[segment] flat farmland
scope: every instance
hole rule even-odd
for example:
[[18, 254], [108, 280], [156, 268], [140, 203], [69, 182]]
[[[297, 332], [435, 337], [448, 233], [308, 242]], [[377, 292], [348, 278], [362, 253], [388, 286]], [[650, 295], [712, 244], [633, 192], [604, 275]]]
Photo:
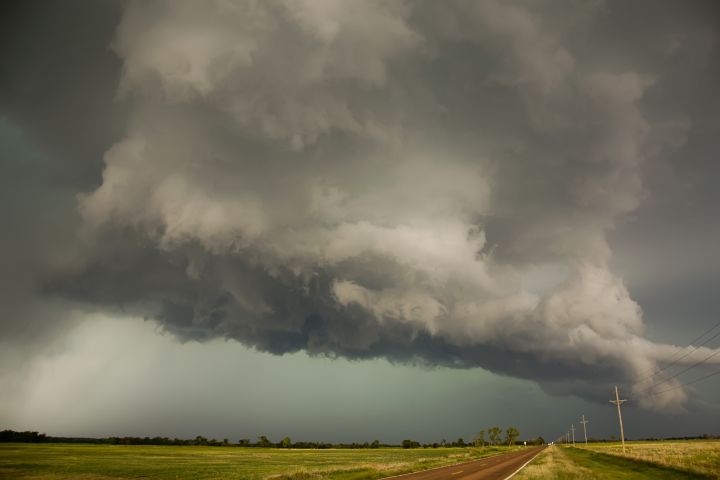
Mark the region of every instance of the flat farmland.
[[247, 479], [251, 480], [340, 479], [374, 479], [482, 458], [495, 454], [510, 451], [509, 447], [413, 449], [390, 448], [372, 449], [331, 449], [321, 450], [246, 448], [228, 447], [59, 444], [0, 444], [0, 479], [53, 480], [72, 479], [89, 480], [142, 478], [161, 479]]

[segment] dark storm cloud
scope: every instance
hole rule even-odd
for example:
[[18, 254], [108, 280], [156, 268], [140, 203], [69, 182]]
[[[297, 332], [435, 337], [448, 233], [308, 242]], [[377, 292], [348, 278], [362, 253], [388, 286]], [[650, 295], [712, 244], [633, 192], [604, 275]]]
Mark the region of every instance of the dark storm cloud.
[[[718, 125], [715, 114], [694, 115], [717, 73], [717, 31], [703, 3], [696, 9], [652, 8], [652, 23], [618, 3], [586, 2], [305, 2], [128, 2], [119, 14], [87, 6], [79, 11], [99, 19], [75, 38], [63, 36], [37, 65], [26, 60], [42, 42], [16, 49], [4, 70], [4, 109], [56, 159], [78, 201], [66, 215], [77, 222], [59, 257], [43, 263], [43, 295], [154, 318], [181, 339], [230, 338], [275, 354], [305, 350], [312, 354], [484, 368], [545, 383], [556, 392], [588, 374], [602, 382], [634, 379], [665, 363], [679, 348], [645, 339], [643, 314], [620, 276], [611, 269], [614, 248], [608, 236], [655, 194], [652, 186], [684, 178], [675, 163], [700, 122]], [[685, 402], [685, 392], [679, 388], [654, 399], [654, 408], [674, 408]], [[19, 93], [32, 79], [43, 96], [35, 101]], [[600, 386], [576, 388], [576, 393], [594, 398]], [[692, 363], [708, 352], [702, 348], [685, 360]], [[116, 141], [118, 120], [123, 120], [124, 137]], [[684, 99], [664, 100], [678, 90]], [[92, 43], [86, 56], [78, 46]], [[62, 68], [49, 59], [62, 56]], [[41, 37], [52, 41], [53, 28]]]
[[74, 231], [79, 225], [75, 196], [78, 192], [98, 185], [102, 168], [101, 155], [108, 145], [121, 136], [125, 124], [120, 106], [114, 100], [121, 63], [108, 47], [121, 12], [114, 2], [81, 2], [53, 3], [29, 1], [16, 3], [4, 2], [0, 10], [0, 156], [2, 162], [0, 215], [3, 233], [0, 237], [0, 261], [2, 268], [0, 295], [3, 306], [1, 340], [11, 341], [17, 338], [45, 338], [55, 335], [70, 318], [59, 300], [36, 296], [44, 277], [73, 244]]
[[122, 62], [108, 49], [121, 14], [119, 2], [72, 1], [63, 4], [34, 1], [16, 3], [4, 2], [0, 35], [0, 107], [16, 126], [25, 130], [27, 139], [49, 153], [47, 162], [32, 173], [54, 184], [65, 183], [77, 188], [97, 185], [102, 166], [99, 160], [108, 145], [122, 135], [125, 122], [121, 104], [114, 101]]

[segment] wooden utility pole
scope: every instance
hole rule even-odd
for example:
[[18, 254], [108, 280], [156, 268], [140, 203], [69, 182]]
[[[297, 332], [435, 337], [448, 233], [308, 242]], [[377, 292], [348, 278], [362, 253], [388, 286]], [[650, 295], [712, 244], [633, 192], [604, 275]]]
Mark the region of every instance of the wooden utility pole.
[[575, 429], [574, 424], [571, 424], [572, 437], [572, 441], [573, 447], [575, 444]]
[[587, 437], [586, 424], [589, 423], [585, 418], [583, 414], [582, 416], [582, 419], [580, 423], [582, 423], [584, 432], [585, 443], [587, 446]]
[[615, 400], [610, 400], [610, 403], [616, 404], [618, 415], [620, 428], [622, 447], [623, 452], [625, 455], [625, 444], [623, 424], [621, 412], [621, 407], [620, 409], [621, 404], [627, 401], [627, 400], [619, 398], [619, 392], [617, 384], [615, 387]]

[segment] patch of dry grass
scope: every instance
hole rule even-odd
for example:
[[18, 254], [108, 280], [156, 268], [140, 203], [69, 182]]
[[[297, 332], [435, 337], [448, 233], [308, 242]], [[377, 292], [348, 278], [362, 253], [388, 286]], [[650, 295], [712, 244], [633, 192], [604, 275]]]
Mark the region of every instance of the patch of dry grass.
[[591, 469], [578, 465], [568, 458], [561, 448], [555, 446], [551, 446], [547, 448], [513, 478], [513, 480], [557, 480], [584, 479], [593, 480], [599, 478], [593, 474]]
[[384, 472], [392, 472], [405, 470], [415, 466], [409, 462], [394, 462], [396, 463], [378, 464], [356, 464], [352, 466], [344, 467], [311, 468], [303, 467], [299, 467], [295, 469], [284, 473], [269, 475], [263, 480], [323, 480], [350, 476], [354, 473], [361, 475], [368, 475], [371, 471], [374, 479]]

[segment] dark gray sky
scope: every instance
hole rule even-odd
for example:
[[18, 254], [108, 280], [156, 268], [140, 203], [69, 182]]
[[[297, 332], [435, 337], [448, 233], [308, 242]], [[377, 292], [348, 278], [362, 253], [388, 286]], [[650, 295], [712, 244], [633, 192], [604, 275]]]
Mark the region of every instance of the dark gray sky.
[[596, 436], [616, 433], [608, 396], [617, 382], [628, 398], [628, 432], [631, 437], [720, 433], [720, 376], [688, 387], [683, 384], [720, 368], [719, 338], [685, 355], [688, 343], [720, 321], [720, 270], [717, 178], [720, 125], [720, 12], [714, 2], [517, 1], [353, 2], [296, 0], [284, 2], [19, 2], [0, 11], [0, 219], [4, 226], [0, 244], [0, 425], [67, 435], [276, 436], [334, 441], [466, 438], [491, 424], [516, 425], [525, 434], [554, 438], [585, 413]]

